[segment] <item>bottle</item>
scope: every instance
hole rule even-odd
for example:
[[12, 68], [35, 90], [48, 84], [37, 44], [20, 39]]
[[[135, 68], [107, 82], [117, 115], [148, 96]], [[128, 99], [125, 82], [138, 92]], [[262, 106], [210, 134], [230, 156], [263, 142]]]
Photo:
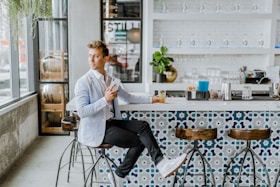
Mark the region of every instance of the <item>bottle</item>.
[[240, 68], [239, 73], [239, 79], [240, 81], [239, 80], [240, 84], [245, 84], [246, 74], [246, 72], [247, 66], [242, 66], [244, 67]]

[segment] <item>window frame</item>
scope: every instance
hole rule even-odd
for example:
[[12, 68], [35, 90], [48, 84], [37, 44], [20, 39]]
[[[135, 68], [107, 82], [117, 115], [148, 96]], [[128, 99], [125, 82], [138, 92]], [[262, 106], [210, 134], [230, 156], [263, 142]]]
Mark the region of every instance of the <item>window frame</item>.
[[[11, 53], [9, 54], [10, 56], [10, 89], [11, 97], [6, 100], [8, 101], [4, 102], [0, 102], [0, 109], [4, 108], [14, 103], [18, 102], [18, 101], [36, 93], [38, 89], [36, 86], [36, 78], [38, 75], [38, 64], [36, 67], [36, 60], [38, 56], [36, 50], [37, 52], [38, 48], [36, 48], [36, 42], [37, 32], [35, 37], [33, 37], [31, 33], [33, 33], [33, 28], [28, 26], [26, 28], [27, 46], [28, 50], [27, 51], [27, 57], [28, 61], [27, 68], [28, 73], [27, 80], [28, 81], [27, 92], [21, 95], [20, 90], [20, 82], [19, 59], [19, 53], [18, 38], [13, 38], [16, 37], [12, 35], [11, 26], [9, 30], [10, 36], [10, 49]], [[25, 21], [27, 25], [31, 25], [32, 17], [30, 16], [23, 19], [25, 20], [22, 21]]]

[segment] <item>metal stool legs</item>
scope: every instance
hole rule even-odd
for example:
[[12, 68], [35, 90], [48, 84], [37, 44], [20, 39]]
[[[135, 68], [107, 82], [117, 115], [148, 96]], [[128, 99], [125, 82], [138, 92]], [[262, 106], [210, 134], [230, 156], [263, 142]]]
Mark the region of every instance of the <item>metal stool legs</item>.
[[[191, 155], [188, 159], [187, 166], [186, 164], [185, 169], [183, 177], [183, 182], [181, 186], [183, 187], [186, 179], [187, 174], [188, 176], [188, 169], [192, 160], [193, 156], [194, 158], [195, 153], [198, 153], [203, 166], [203, 173], [201, 174], [189, 174], [189, 175], [193, 176], [194, 175], [203, 175], [204, 179], [204, 186], [206, 187], [207, 185], [207, 181], [209, 181], [210, 182], [212, 187], [216, 187], [216, 185], [214, 177], [213, 171], [209, 163], [206, 159], [201, 152], [198, 147], [198, 140], [194, 140], [194, 146], [187, 154], [187, 155]], [[206, 173], [206, 169], [209, 168], [210, 170], [210, 174], [212, 178], [212, 182], [209, 178]], [[174, 180], [173, 186], [175, 186], [175, 185], [177, 178], [177, 171]]]
[[[78, 141], [77, 138], [77, 131], [75, 131], [74, 139], [66, 146], [61, 155], [60, 158], [58, 166], [56, 181], [56, 182], [55, 186], [57, 187], [58, 186], [59, 176], [62, 169], [63, 168], [68, 165], [67, 176], [67, 182], [69, 182], [71, 169], [74, 165], [74, 162], [77, 158], [78, 153], [80, 152], [81, 156], [82, 168], [83, 178], [84, 182], [86, 178], [85, 174], [84, 157], [81, 145]], [[69, 162], [68, 162], [63, 165], [62, 166], [62, 161], [66, 152], [70, 147], [70, 149]], [[91, 151], [89, 147], [87, 147], [88, 150], [90, 154], [92, 160], [93, 160], [93, 156]]]
[[275, 184], [274, 187], [277, 187], [278, 180], [280, 175], [280, 169], [279, 169], [275, 180]]
[[96, 160], [93, 164], [87, 177], [86, 178], [84, 185], [84, 187], [87, 187], [87, 184], [90, 177], [90, 181], [91, 180], [88, 186], [92, 187], [92, 185], [93, 183], [98, 184], [108, 184], [108, 182], [102, 181], [94, 181], [93, 178], [94, 173], [97, 180], [96, 172], [97, 164], [103, 159], [104, 159], [106, 164], [109, 169], [113, 179], [114, 183], [114, 187], [116, 187], [116, 181], [115, 177], [111, 164], [116, 168], [117, 168], [117, 166], [112, 159], [109, 158], [106, 154], [106, 148], [99, 148], [101, 149], [101, 153], [100, 154]]
[[[223, 186], [225, 185], [226, 181], [227, 178], [230, 174], [228, 171], [231, 165], [237, 157], [243, 153], [244, 153], [244, 156], [242, 158], [239, 170], [239, 172], [237, 175], [237, 187], [239, 187], [239, 184], [241, 180], [241, 176], [244, 175], [243, 173], [242, 175], [242, 170], [244, 166], [244, 163], [249, 153], [250, 158], [251, 156], [253, 167], [253, 174], [245, 174], [247, 176], [252, 175], [253, 175], [254, 181], [254, 186], [256, 186], [256, 180], [257, 178], [266, 184], [266, 186], [270, 187], [271, 186], [269, 177], [268, 172], [263, 162], [262, 161], [254, 151], [252, 150], [251, 145], [251, 141], [247, 139], [247, 143], [246, 147], [234, 156], [227, 165], [227, 166], [223, 181]], [[255, 158], [258, 160], [261, 165], [265, 170], [267, 181], [268, 182], [263, 181], [262, 178], [261, 178], [256, 175]], [[233, 182], [232, 179], [229, 181]], [[234, 174], [232, 174], [232, 175], [236, 175]]]

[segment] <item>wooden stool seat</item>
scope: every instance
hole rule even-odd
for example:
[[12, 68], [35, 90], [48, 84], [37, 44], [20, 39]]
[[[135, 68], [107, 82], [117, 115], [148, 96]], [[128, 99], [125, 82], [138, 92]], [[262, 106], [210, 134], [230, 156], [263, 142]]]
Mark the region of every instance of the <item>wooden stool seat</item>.
[[107, 149], [108, 148], [112, 148], [114, 146], [110, 144], [102, 144], [97, 147], [95, 147], [93, 148], [98, 148], [102, 149], [103, 148]]
[[249, 130], [245, 129], [231, 129], [229, 132], [229, 137], [240, 140], [262, 140], [270, 138], [271, 132], [270, 128], [266, 129], [255, 129]]
[[[175, 136], [180, 139], [193, 140], [194, 142], [193, 147], [192, 149], [188, 151], [187, 156], [188, 154], [187, 162], [185, 166], [183, 179], [182, 186], [184, 186], [186, 180], [186, 176], [188, 175], [192, 176], [196, 175], [200, 176], [202, 175], [204, 180], [203, 183], [205, 184], [202, 186], [208, 186], [215, 187], [216, 185], [215, 179], [212, 168], [202, 152], [200, 150], [198, 146], [198, 141], [205, 140], [212, 140], [217, 139], [217, 128], [210, 129], [198, 128], [192, 129], [184, 128], [176, 128]], [[202, 165], [202, 172], [190, 172], [188, 173], [189, 168], [190, 170], [191, 165], [190, 163], [198, 159], [201, 161]], [[177, 171], [174, 179], [173, 186], [177, 183]], [[209, 173], [210, 171], [210, 176], [208, 175]]]
[[78, 127], [79, 119], [78, 121], [76, 116], [68, 116], [66, 117], [65, 117], [61, 120], [62, 128], [65, 131], [78, 131]]
[[176, 128], [176, 132], [175, 136], [178, 138], [190, 140], [212, 140], [217, 138], [217, 128], [209, 129], [198, 128], [194, 129], [188, 129]]

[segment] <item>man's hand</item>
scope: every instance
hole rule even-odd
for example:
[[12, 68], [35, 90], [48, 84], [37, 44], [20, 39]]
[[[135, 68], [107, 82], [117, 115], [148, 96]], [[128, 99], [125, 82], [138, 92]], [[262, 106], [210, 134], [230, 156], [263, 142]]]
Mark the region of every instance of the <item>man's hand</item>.
[[152, 99], [152, 103], [165, 103], [166, 97], [165, 95], [156, 95], [158, 96], [153, 96]]
[[118, 90], [113, 91], [113, 89], [116, 85], [114, 84], [112, 85], [110, 85], [110, 86], [106, 88], [104, 96], [106, 100], [108, 103], [110, 102], [117, 97]]

